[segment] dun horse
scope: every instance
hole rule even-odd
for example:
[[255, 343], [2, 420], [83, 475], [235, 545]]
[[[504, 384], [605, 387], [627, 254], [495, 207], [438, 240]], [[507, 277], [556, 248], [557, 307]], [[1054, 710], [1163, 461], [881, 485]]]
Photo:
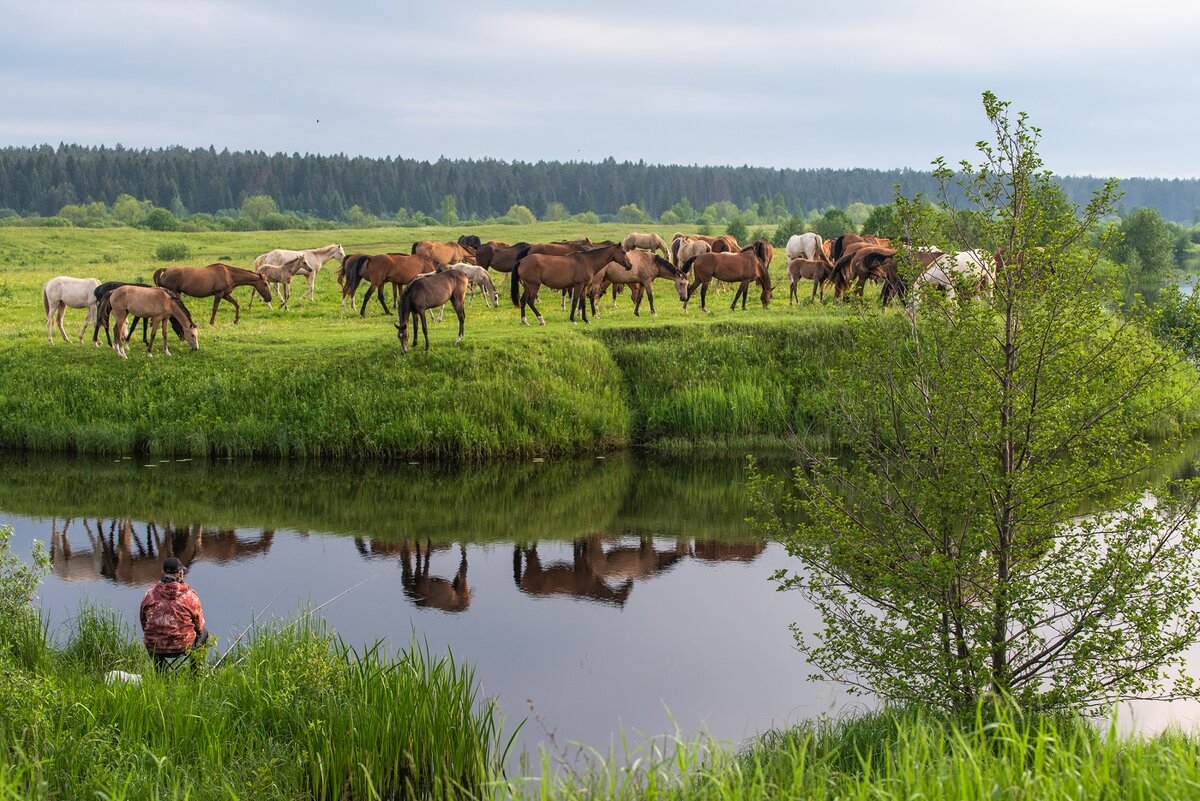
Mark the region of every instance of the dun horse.
[[128, 314], [150, 319], [150, 341], [147, 345], [147, 353], [151, 356], [156, 331], [161, 327], [165, 355], [170, 355], [165, 320], [169, 317], [174, 318], [184, 329], [184, 339], [193, 351], [199, 349], [197, 328], [186, 308], [178, 297], [165, 289], [154, 287], [123, 286], [113, 290], [108, 297], [112, 315], [116, 322], [115, 347], [121, 358], [128, 358], [126, 347], [128, 340], [126, 321]]
[[80, 343], [83, 342], [88, 323], [95, 319], [97, 302], [93, 291], [101, 282], [94, 278], [76, 278], [68, 276], [58, 276], [47, 281], [43, 289], [43, 297], [45, 312], [47, 316], [47, 330], [49, 344], [53, 345], [53, 328], [56, 322], [64, 340], [69, 342], [62, 323], [66, 307], [86, 308], [87, 312], [81, 329]]
[[[111, 281], [99, 285], [94, 291], [97, 302], [97, 307], [93, 341], [94, 346], [98, 346], [98, 333], [102, 326], [106, 333], [106, 338], [109, 348], [113, 345], [110, 329], [111, 308], [109, 298], [112, 291], [121, 286], [130, 286], [149, 287], [149, 284]], [[135, 316], [129, 329], [136, 329], [138, 322], [142, 321], [143, 335], [143, 342], [148, 342], [148, 319]], [[174, 317], [168, 318], [177, 336], [182, 340], [184, 336], [183, 328]]]
[[772, 288], [768, 265], [766, 261], [767, 251], [766, 243], [761, 239], [736, 253], [706, 253], [687, 260], [681, 269], [685, 274], [690, 272], [694, 277], [688, 288], [688, 299], [684, 301], [684, 311], [697, 286], [701, 287], [701, 309], [707, 313], [706, 302], [707, 289], [713, 278], [723, 281], [740, 284], [731, 304], [731, 309], [735, 308], [740, 297], [745, 310], [749, 282], [756, 281], [762, 288], [761, 301], [764, 308], [768, 307], [772, 293]]
[[570, 320], [575, 323], [575, 311], [578, 306], [585, 323], [588, 323], [585, 304], [587, 286], [594, 276], [611, 262], [616, 262], [624, 267], [627, 271], [633, 269], [627, 254], [619, 243], [588, 250], [562, 255], [529, 254], [514, 266], [511, 273], [511, 296], [514, 306], [520, 307], [522, 324], [527, 325], [526, 306], [532, 309], [541, 326], [546, 323], [535, 305], [539, 289], [543, 284], [555, 290], [571, 290], [572, 302]]
[[664, 258], [668, 258], [670, 254], [664, 241], [657, 233], [641, 233], [633, 232], [626, 235], [622, 242], [622, 246], [626, 251], [630, 251], [636, 248], [640, 248], [652, 252], [657, 251], [661, 251]]
[[444, 269], [440, 271], [413, 277], [401, 297], [398, 306], [399, 321], [396, 325], [403, 354], [408, 350], [407, 334], [410, 316], [412, 320], [413, 333], [412, 346], [416, 347], [418, 321], [425, 340], [425, 350], [429, 351], [429, 343], [426, 314], [427, 309], [451, 302], [458, 318], [459, 325], [458, 336], [453, 344], [460, 344], [464, 330], [464, 297], [469, 279], [465, 272], [458, 270]]
[[797, 286], [800, 279], [805, 279], [813, 281], [812, 299], [815, 303], [819, 289], [821, 299], [823, 302], [824, 284], [832, 279], [832, 266], [822, 259], [793, 258], [788, 262], [787, 269], [790, 282], [789, 299], [789, 305], [798, 301], [797, 292]]
[[431, 258], [441, 267], [460, 262], [475, 263], [475, 252], [473, 248], [469, 248], [457, 242], [437, 242], [426, 240], [419, 240], [413, 243], [411, 253], [425, 255]]
[[157, 286], [194, 297], [215, 297], [209, 325], [214, 325], [219, 305], [223, 298], [235, 306], [235, 326], [240, 319], [240, 306], [233, 294], [233, 288], [251, 284], [262, 299], [271, 307], [272, 297], [265, 278], [256, 272], [220, 263], [215, 263], [202, 267], [179, 267], [161, 268], [153, 273], [153, 281]]

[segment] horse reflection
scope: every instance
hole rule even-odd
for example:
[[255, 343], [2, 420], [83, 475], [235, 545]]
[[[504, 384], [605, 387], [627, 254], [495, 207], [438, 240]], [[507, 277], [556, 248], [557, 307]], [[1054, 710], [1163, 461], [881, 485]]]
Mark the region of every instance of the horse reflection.
[[514, 581], [522, 592], [535, 596], [566, 595], [623, 607], [631, 592], [635, 579], [646, 579], [667, 569], [686, 554], [679, 546], [670, 551], [658, 551], [651, 537], [641, 537], [637, 546], [618, 545], [605, 549], [605, 537], [593, 536], [572, 541], [572, 562], [560, 561], [543, 566], [535, 543], [526, 547], [514, 546]]
[[728, 542], [712, 540], [706, 541], [696, 540], [690, 552], [695, 558], [707, 561], [731, 561], [748, 562], [752, 561], [766, 549], [766, 542], [762, 540], [755, 540], [747, 542]]
[[423, 553], [421, 543], [407, 540], [385, 541], [355, 537], [355, 545], [360, 554], [367, 558], [385, 558], [398, 555], [400, 559], [402, 584], [405, 594], [419, 607], [437, 609], [448, 612], [463, 612], [472, 602], [472, 593], [467, 580], [468, 563], [464, 544], [460, 544], [460, 559], [458, 569], [453, 579], [430, 576], [430, 558], [434, 551], [450, 550], [450, 545], [433, 546], [431, 541], [427, 539]]
[[96, 519], [94, 531], [88, 520], [81, 519], [90, 548], [82, 552], [73, 547], [69, 532], [73, 519], [68, 518], [60, 531], [52, 520], [51, 553], [51, 569], [56, 576], [68, 581], [93, 580], [98, 576], [123, 584], [142, 585], [154, 583], [160, 579], [162, 561], [169, 556], [178, 557], [188, 569], [197, 560], [225, 563], [266, 552], [272, 543], [274, 532], [266, 529], [256, 538], [244, 541], [232, 530], [205, 531], [201, 523], [178, 527], [168, 521], [161, 529], [155, 521], [146, 522], [143, 534], [139, 534], [132, 518], [112, 518], [105, 533], [104, 520]]

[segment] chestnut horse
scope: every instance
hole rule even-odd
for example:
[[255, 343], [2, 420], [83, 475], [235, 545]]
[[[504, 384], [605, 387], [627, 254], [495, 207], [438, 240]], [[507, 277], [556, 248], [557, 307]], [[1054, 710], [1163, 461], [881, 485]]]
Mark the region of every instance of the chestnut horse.
[[412, 244], [411, 254], [422, 254], [432, 258], [440, 267], [460, 262], [475, 263], [475, 249], [467, 247], [457, 242], [436, 242], [428, 240], [418, 240]]
[[115, 323], [115, 349], [122, 358], [127, 358], [128, 332], [126, 328], [127, 316], [131, 314], [150, 319], [150, 341], [147, 345], [147, 354], [151, 355], [156, 332], [161, 328], [165, 356], [170, 354], [165, 320], [171, 317], [183, 327], [184, 339], [193, 351], [199, 349], [197, 328], [189, 312], [178, 296], [163, 288], [126, 285], [114, 289], [107, 297]]
[[619, 243], [563, 255], [529, 254], [519, 261], [511, 270], [511, 296], [514, 306], [520, 307], [522, 324], [527, 325], [526, 307], [531, 308], [542, 326], [545, 322], [535, 304], [540, 286], [544, 284], [552, 289], [571, 290], [571, 307], [570, 320], [575, 323], [575, 311], [578, 306], [585, 323], [589, 323], [586, 312], [586, 288], [593, 277], [611, 262], [616, 262], [628, 270], [633, 269], [628, 256]]
[[772, 288], [768, 265], [765, 260], [767, 253], [767, 243], [760, 239], [736, 253], [708, 253], [693, 257], [684, 263], [680, 271], [686, 274], [690, 272], [695, 278], [688, 288], [687, 298], [683, 307], [686, 313], [687, 304], [698, 285], [701, 289], [701, 309], [707, 314], [706, 301], [707, 288], [713, 278], [723, 281], [740, 284], [730, 308], [735, 308], [740, 297], [745, 310], [749, 282], [756, 281], [762, 288], [761, 301], [764, 308], [768, 307], [772, 293]]
[[643, 293], [648, 298], [651, 314], [655, 314], [652, 286], [652, 282], [657, 278], [666, 278], [673, 281], [681, 301], [685, 301], [687, 296], [687, 277], [675, 268], [670, 262], [653, 252], [645, 250], [628, 250], [627, 255], [628, 260], [632, 266], [632, 270], [624, 270], [615, 263], [610, 263], [601, 271], [597, 273], [588, 286], [588, 292], [591, 297], [602, 297], [606, 288], [610, 285], [633, 285], [633, 291], [637, 289], [643, 290], [633, 295], [635, 316], [639, 316], [640, 303]]
[[437, 272], [418, 275], [411, 279], [398, 304], [399, 321], [396, 326], [403, 354], [408, 350], [407, 334], [409, 317], [412, 317], [413, 337], [412, 344], [415, 348], [418, 331], [418, 323], [425, 340], [425, 351], [429, 350], [426, 310], [451, 302], [458, 318], [459, 325], [458, 336], [453, 344], [460, 344], [464, 330], [464, 299], [469, 279], [465, 272], [452, 269], [443, 269]]
[[[98, 347], [98, 333], [102, 325], [106, 333], [106, 339], [110, 348], [113, 344], [110, 329], [111, 306], [109, 300], [110, 293], [116, 288], [129, 285], [149, 288], [150, 284], [113, 281], [100, 284], [94, 291], [97, 302], [96, 318], [93, 336], [93, 345]], [[138, 322], [142, 321], [143, 333], [143, 342], [148, 342], [148, 319], [134, 316], [130, 329], [136, 329]], [[184, 337], [183, 326], [172, 316], [169, 320], [175, 332], [182, 341]]]
[[175, 292], [199, 298], [213, 296], [214, 302], [209, 324], [214, 325], [219, 305], [223, 298], [235, 306], [235, 326], [240, 319], [240, 305], [233, 295], [233, 288], [250, 284], [270, 308], [272, 297], [266, 279], [257, 272], [220, 263], [214, 263], [203, 267], [181, 266], [157, 269], [152, 276], [155, 285]]
[[787, 270], [790, 282], [789, 303], [798, 302], [797, 291], [797, 286], [800, 279], [805, 279], [813, 281], [812, 301], [816, 301], [819, 289], [822, 302], [824, 294], [824, 286], [832, 277], [832, 266], [822, 258], [818, 259], [794, 258], [788, 261]]
[[353, 298], [359, 284], [365, 278], [369, 285], [360, 309], [360, 316], [365, 316], [365, 310], [372, 293], [376, 293], [378, 301], [386, 315], [391, 313], [387, 308], [382, 289], [384, 283], [390, 283], [394, 286], [405, 286], [421, 273], [434, 272], [438, 266], [436, 262], [428, 256], [421, 254], [396, 254], [391, 253], [371, 256], [358, 260], [347, 268], [343, 294]]

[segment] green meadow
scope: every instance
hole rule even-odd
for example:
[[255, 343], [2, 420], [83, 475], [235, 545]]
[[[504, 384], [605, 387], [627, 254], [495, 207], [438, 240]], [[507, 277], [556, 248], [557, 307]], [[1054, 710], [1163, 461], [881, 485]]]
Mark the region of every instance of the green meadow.
[[[211, 299], [186, 301], [201, 329], [198, 353], [173, 338], [171, 358], [133, 346], [126, 362], [104, 347], [47, 341], [40, 287], [54, 275], [149, 281], [155, 268], [173, 263], [206, 264], [217, 260], [249, 268], [255, 256], [275, 247], [306, 248], [338, 242], [349, 252], [408, 251], [414, 239], [453, 239], [468, 228], [347, 229], [334, 232], [162, 233], [128, 229], [49, 229], [0, 227], [0, 447], [34, 451], [189, 456], [462, 459], [602, 452], [627, 447], [716, 450], [777, 447], [791, 434], [821, 430], [828, 376], [854, 365], [852, 321], [878, 304], [870, 290], [863, 305], [837, 303], [788, 305], [783, 253], [777, 250], [772, 266], [775, 300], [764, 310], [754, 290], [746, 310], [730, 310], [731, 289], [710, 293], [710, 314], [701, 314], [697, 298], [685, 315], [669, 281], [655, 283], [657, 315], [634, 316], [628, 293], [602, 300], [594, 322], [571, 324], [557, 292], [544, 290], [539, 300], [547, 325], [522, 326], [510, 299], [507, 274], [496, 274], [501, 304], [489, 309], [478, 295], [469, 306], [463, 343], [454, 347], [455, 317], [430, 327], [431, 350], [400, 353], [394, 310], [387, 316], [373, 298], [364, 317], [342, 308], [335, 263], [329, 262], [317, 277], [315, 302], [298, 299], [302, 287], [295, 283], [291, 310], [248, 303], [250, 288], [240, 288], [241, 323], [224, 301], [210, 327]], [[469, 228], [482, 238], [532, 242], [584, 236], [619, 239], [628, 231], [621, 225], [546, 224]], [[187, 250], [187, 258], [159, 262], [154, 255], [164, 244]], [[64, 327], [75, 338], [83, 321], [83, 310], [68, 310]], [[902, 325], [902, 313], [868, 316], [884, 325]], [[658, 227], [666, 240], [674, 231]]]

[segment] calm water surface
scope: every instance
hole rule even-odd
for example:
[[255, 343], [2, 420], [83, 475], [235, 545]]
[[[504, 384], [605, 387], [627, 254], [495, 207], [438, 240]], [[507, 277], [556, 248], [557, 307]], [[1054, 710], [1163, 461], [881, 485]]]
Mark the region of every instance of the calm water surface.
[[39, 591], [42, 607], [59, 631], [85, 600], [120, 611], [133, 631], [141, 595], [159, 576], [162, 559], [174, 553], [190, 565], [188, 580], [201, 596], [210, 628], [227, 647], [258, 611], [281, 617], [354, 588], [319, 613], [350, 643], [405, 647], [414, 636], [471, 664], [484, 695], [498, 699], [509, 731], [526, 717], [517, 745], [533, 755], [542, 744], [566, 751], [579, 742], [606, 752], [625, 736], [707, 733], [732, 743], [822, 713], [837, 714], [855, 705], [829, 686], [805, 682], [808, 668], [794, 647], [788, 624], [814, 625], [817, 620], [794, 593], [776, 593], [769, 574], [792, 563], [780, 545], [757, 538], [747, 523], [742, 461], [662, 463], [625, 455], [590, 461], [489, 465], [457, 471], [414, 465], [343, 468], [141, 460], [90, 460], [8, 456], [0, 468], [0, 521], [13, 524], [17, 551], [28, 555], [36, 538], [52, 546], [53, 571]]
[[[50, 544], [54, 569], [39, 591], [43, 608], [58, 632], [84, 601], [118, 610], [134, 632], [139, 600], [169, 554], [190, 563], [188, 581], [202, 597], [210, 628], [226, 648], [258, 612], [282, 618], [336, 598], [319, 613], [348, 643], [403, 648], [415, 637], [472, 665], [483, 694], [498, 699], [508, 731], [524, 720], [516, 747], [534, 756], [541, 746], [570, 757], [580, 743], [607, 753], [625, 738], [705, 732], [732, 743], [824, 713], [838, 715], [868, 706], [829, 685], [806, 682], [810, 669], [795, 648], [788, 624], [815, 632], [820, 619], [795, 593], [778, 593], [768, 577], [779, 567], [797, 567], [780, 545], [762, 540], [748, 524], [743, 461], [659, 462], [628, 454], [596, 460], [474, 466], [460, 471], [421, 465], [342, 467], [132, 459], [72, 459], [9, 455], [0, 460], [0, 521], [14, 526], [17, 552], [29, 555], [34, 538]], [[1139, 704], [1122, 710], [1123, 726], [1154, 731], [1174, 721], [1190, 730], [1200, 718], [1200, 704]], [[766, 462], [767, 472], [786, 472], [786, 462]], [[1163, 467], [1183, 470], [1194, 453]], [[1190, 661], [1200, 673], [1200, 648]]]

